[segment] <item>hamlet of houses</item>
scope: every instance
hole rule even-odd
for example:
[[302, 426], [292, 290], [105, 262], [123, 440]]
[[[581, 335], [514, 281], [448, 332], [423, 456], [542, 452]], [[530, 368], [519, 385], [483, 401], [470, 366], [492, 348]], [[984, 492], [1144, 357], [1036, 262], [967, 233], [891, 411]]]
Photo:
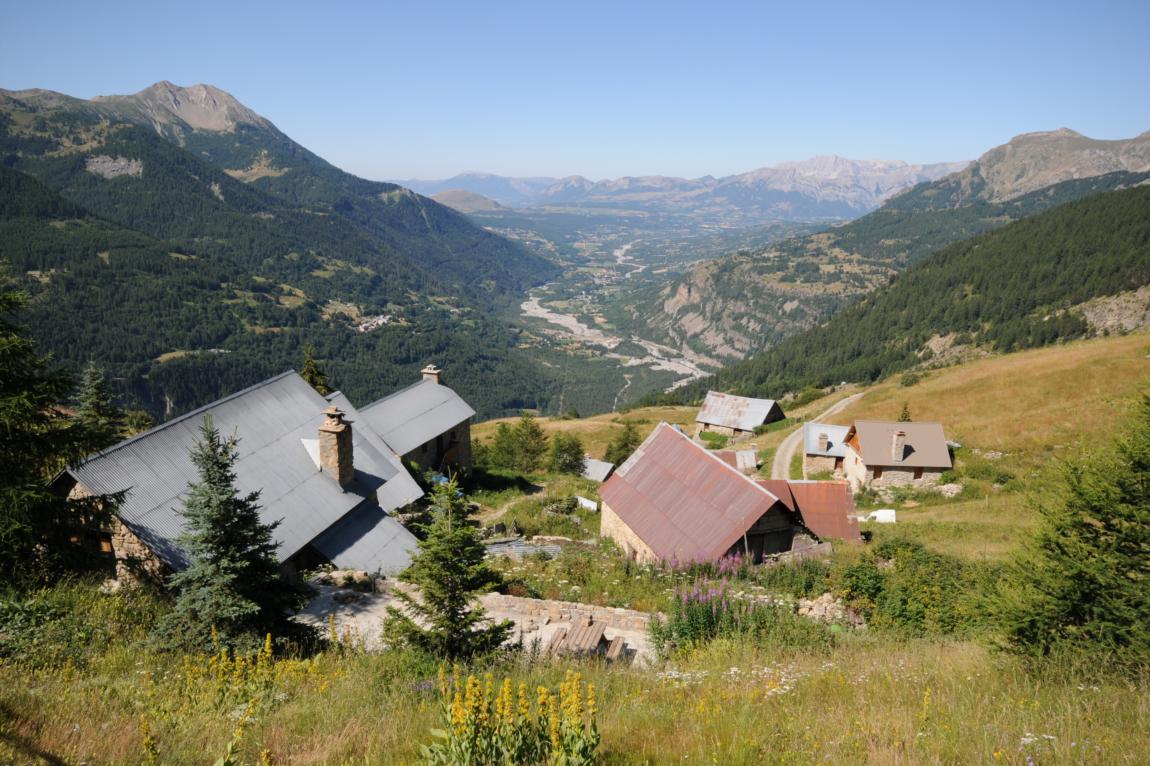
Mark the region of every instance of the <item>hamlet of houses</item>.
[[[223, 434], [240, 438], [235, 474], [240, 493], [260, 492], [261, 518], [274, 527], [278, 558], [286, 568], [301, 570], [326, 565], [392, 575], [408, 566], [417, 541], [395, 514], [424, 495], [409, 469], [445, 472], [470, 469], [472, 408], [441, 380], [442, 372], [431, 364], [416, 383], [358, 409], [340, 392], [322, 396], [295, 372], [287, 372], [170, 421], [91, 456], [61, 473], [55, 481], [57, 491], [75, 496], [124, 494], [109, 523], [76, 536], [99, 547], [121, 576], [160, 578], [189, 564], [180, 542], [185, 520], [178, 509], [196, 472], [189, 455], [205, 417]], [[587, 456], [584, 477], [601, 484], [600, 535], [616, 542], [628, 557], [643, 563], [715, 561], [736, 554], [758, 562], [781, 553], [802, 556], [825, 551], [829, 540], [861, 540], [853, 493], [868, 487], [933, 484], [952, 463], [940, 424], [856, 421], [850, 426], [807, 422], [803, 428], [804, 476], [828, 476], [826, 481], [756, 479], [760, 467], [755, 449], [709, 450], [698, 435], [713, 430], [739, 439], [784, 416], [777, 402], [709, 392], [698, 416], [696, 438], [662, 422], [621, 466]]]

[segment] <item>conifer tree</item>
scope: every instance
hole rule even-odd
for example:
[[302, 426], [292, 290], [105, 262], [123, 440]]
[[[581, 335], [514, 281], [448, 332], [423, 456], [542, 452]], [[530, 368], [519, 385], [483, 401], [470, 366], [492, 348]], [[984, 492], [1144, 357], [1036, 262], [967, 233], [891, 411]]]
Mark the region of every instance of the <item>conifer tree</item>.
[[208, 415], [200, 428], [201, 437], [190, 453], [200, 480], [190, 484], [182, 512], [187, 524], [179, 541], [190, 558], [189, 566], [172, 577], [169, 584], [177, 596], [174, 608], [158, 623], [154, 636], [160, 645], [170, 648], [203, 649], [211, 646], [213, 630], [217, 640], [227, 646], [251, 648], [269, 632], [278, 637], [299, 636], [301, 627], [287, 619], [289, 609], [300, 606], [302, 591], [282, 577], [278, 562], [273, 532], [278, 523], [266, 524], [259, 519], [259, 491], [240, 496], [236, 488], [234, 466], [238, 457], [236, 437], [222, 438]]
[[637, 429], [632, 422], [627, 422], [622, 433], [608, 445], [605, 457], [606, 461], [618, 466], [627, 460], [642, 442]]
[[487, 454], [489, 463], [492, 467], [511, 470], [515, 468], [517, 461], [517, 453], [514, 434], [511, 427], [506, 423], [499, 423], [496, 428], [492, 443]]
[[75, 418], [66, 417], [57, 406], [71, 397], [73, 380], [66, 372], [50, 369], [48, 358], [40, 356], [15, 319], [27, 298], [11, 287], [0, 273], [0, 583], [14, 584], [49, 581], [62, 569], [82, 562], [84, 551], [68, 540], [78, 525], [98, 523], [114, 495], [70, 501], [49, 490], [48, 483], [54, 473], [86, 454], [83, 429]]
[[1040, 655], [1062, 647], [1110, 652], [1115, 661], [1144, 665], [1150, 662], [1150, 396], [1142, 397], [1128, 432], [1109, 453], [1065, 465], [1061, 496], [1058, 501], [1039, 506], [1044, 521], [1031, 550], [1016, 563], [1000, 606], [1009, 645], [1019, 652]]
[[332, 390], [328, 383], [326, 375], [314, 358], [314, 347], [308, 344], [304, 349], [300, 373], [301, 377], [319, 393], [324, 396], [331, 394]]
[[533, 472], [539, 468], [548, 449], [548, 436], [542, 429], [534, 416], [530, 413], [524, 413], [513, 430], [515, 455], [515, 468], [526, 473]]
[[904, 402], [902, 408], [898, 417], [898, 422], [911, 422], [911, 412], [910, 414], [908, 403]]
[[425, 528], [426, 536], [421, 541], [409, 567], [399, 578], [418, 587], [420, 591], [418, 598], [403, 592], [396, 593], [405, 609], [390, 607], [384, 630], [397, 642], [418, 648], [435, 656], [453, 660], [464, 659], [488, 653], [499, 647], [510, 634], [512, 622], [492, 623], [481, 606], [472, 602], [476, 595], [499, 584], [500, 577], [485, 561], [485, 549], [476, 530], [468, 521], [468, 506], [453, 480], [435, 487], [431, 492], [432, 520]]
[[125, 428], [125, 414], [115, 403], [114, 398], [101, 367], [94, 362], [89, 362], [83, 372], [78, 399], [79, 404], [77, 417], [86, 432], [87, 448], [89, 452], [99, 451], [120, 441]]
[[586, 461], [583, 445], [578, 436], [571, 434], [557, 433], [552, 439], [548, 462], [548, 469], [553, 472], [577, 475], [582, 475], [586, 468]]

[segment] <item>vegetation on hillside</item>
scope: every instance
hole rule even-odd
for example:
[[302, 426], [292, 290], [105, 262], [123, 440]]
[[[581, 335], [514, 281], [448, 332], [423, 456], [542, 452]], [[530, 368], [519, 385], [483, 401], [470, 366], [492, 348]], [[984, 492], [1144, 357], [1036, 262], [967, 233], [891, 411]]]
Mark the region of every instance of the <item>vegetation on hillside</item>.
[[1140, 187], [1080, 200], [947, 248], [907, 270], [887, 287], [867, 296], [823, 325], [791, 338], [766, 353], [726, 369], [712, 378], [682, 388], [679, 399], [693, 398], [710, 387], [772, 397], [810, 385], [825, 386], [845, 381], [869, 382], [928, 360], [927, 341], [936, 336], [953, 336], [956, 342], [979, 344], [1008, 352], [1084, 336], [1088, 325], [1072, 308], [1090, 298], [1131, 290], [1150, 282], [1150, 187]]

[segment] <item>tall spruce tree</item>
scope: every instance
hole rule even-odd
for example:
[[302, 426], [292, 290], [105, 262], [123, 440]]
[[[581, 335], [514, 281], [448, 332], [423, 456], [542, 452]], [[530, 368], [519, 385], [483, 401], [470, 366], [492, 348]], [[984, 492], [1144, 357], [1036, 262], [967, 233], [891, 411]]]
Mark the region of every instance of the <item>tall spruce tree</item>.
[[113, 495], [71, 501], [48, 489], [51, 476], [86, 453], [84, 429], [76, 419], [65, 416], [57, 406], [71, 397], [73, 380], [65, 371], [50, 368], [48, 358], [40, 356], [15, 319], [27, 299], [0, 275], [0, 582], [13, 585], [49, 581], [66, 568], [88, 563], [85, 549], [69, 541], [78, 527], [99, 524]]
[[548, 461], [548, 469], [554, 472], [581, 475], [586, 470], [586, 462], [583, 444], [577, 435], [560, 433], [555, 434], [551, 441], [551, 446]]
[[539, 424], [536, 418], [531, 413], [523, 413], [520, 419], [512, 430], [515, 453], [515, 468], [525, 473], [529, 473], [538, 469], [541, 465], [548, 448], [548, 437]]
[[93, 452], [101, 450], [119, 441], [126, 429], [125, 414], [116, 404], [102, 368], [94, 362], [89, 362], [84, 370], [79, 391], [77, 417], [86, 432], [87, 446], [88, 451]]
[[240, 496], [235, 485], [234, 465], [238, 457], [236, 437], [223, 438], [206, 415], [200, 429], [201, 437], [190, 453], [200, 480], [190, 484], [182, 512], [187, 524], [179, 541], [191, 559], [189, 566], [169, 579], [176, 596], [175, 606], [156, 626], [154, 637], [161, 646], [176, 649], [204, 649], [210, 647], [214, 630], [217, 641], [235, 648], [255, 647], [267, 632], [279, 637], [298, 637], [303, 629], [288, 619], [288, 612], [302, 603], [302, 590], [283, 577], [275, 553], [277, 546], [272, 534], [278, 523], [264, 524], [259, 517], [259, 491]]
[[999, 605], [1009, 645], [1018, 652], [1041, 655], [1062, 648], [1109, 652], [1117, 663], [1150, 665], [1150, 396], [1142, 397], [1127, 433], [1109, 452], [1065, 465], [1060, 499], [1039, 506], [1044, 521], [1031, 550], [1016, 563]]
[[300, 373], [301, 377], [319, 393], [324, 396], [333, 392], [329, 384], [325, 373], [314, 359], [314, 346], [308, 345], [304, 347]]
[[632, 422], [627, 422], [622, 433], [608, 445], [605, 457], [606, 461], [618, 466], [627, 460], [642, 442], [637, 429]]
[[405, 608], [390, 607], [384, 630], [398, 642], [415, 647], [438, 657], [450, 659], [464, 659], [488, 653], [499, 647], [510, 634], [512, 622], [492, 623], [481, 606], [474, 603], [475, 596], [496, 586], [501, 578], [485, 561], [485, 549], [476, 530], [468, 521], [468, 504], [458, 491], [455, 480], [434, 487], [431, 496], [433, 521], [425, 527], [426, 535], [419, 543], [411, 564], [399, 578], [418, 587], [420, 591], [418, 598], [400, 591], [397, 595]]
[[904, 402], [902, 408], [898, 417], [898, 422], [911, 422], [912, 419], [908, 403]]

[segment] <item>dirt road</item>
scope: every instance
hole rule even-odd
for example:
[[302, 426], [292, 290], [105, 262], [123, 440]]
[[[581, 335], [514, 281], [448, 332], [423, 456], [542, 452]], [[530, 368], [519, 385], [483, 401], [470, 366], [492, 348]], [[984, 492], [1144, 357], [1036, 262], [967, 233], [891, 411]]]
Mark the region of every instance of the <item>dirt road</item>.
[[[786, 437], [776, 451], [772, 465], [771, 475], [772, 479], [788, 479], [790, 465], [796, 450], [801, 445], [803, 429], [801, 425], [797, 429]], [[825, 411], [811, 420], [819, 421], [829, 417], [841, 411], [862, 396], [861, 392], [844, 398]]]

